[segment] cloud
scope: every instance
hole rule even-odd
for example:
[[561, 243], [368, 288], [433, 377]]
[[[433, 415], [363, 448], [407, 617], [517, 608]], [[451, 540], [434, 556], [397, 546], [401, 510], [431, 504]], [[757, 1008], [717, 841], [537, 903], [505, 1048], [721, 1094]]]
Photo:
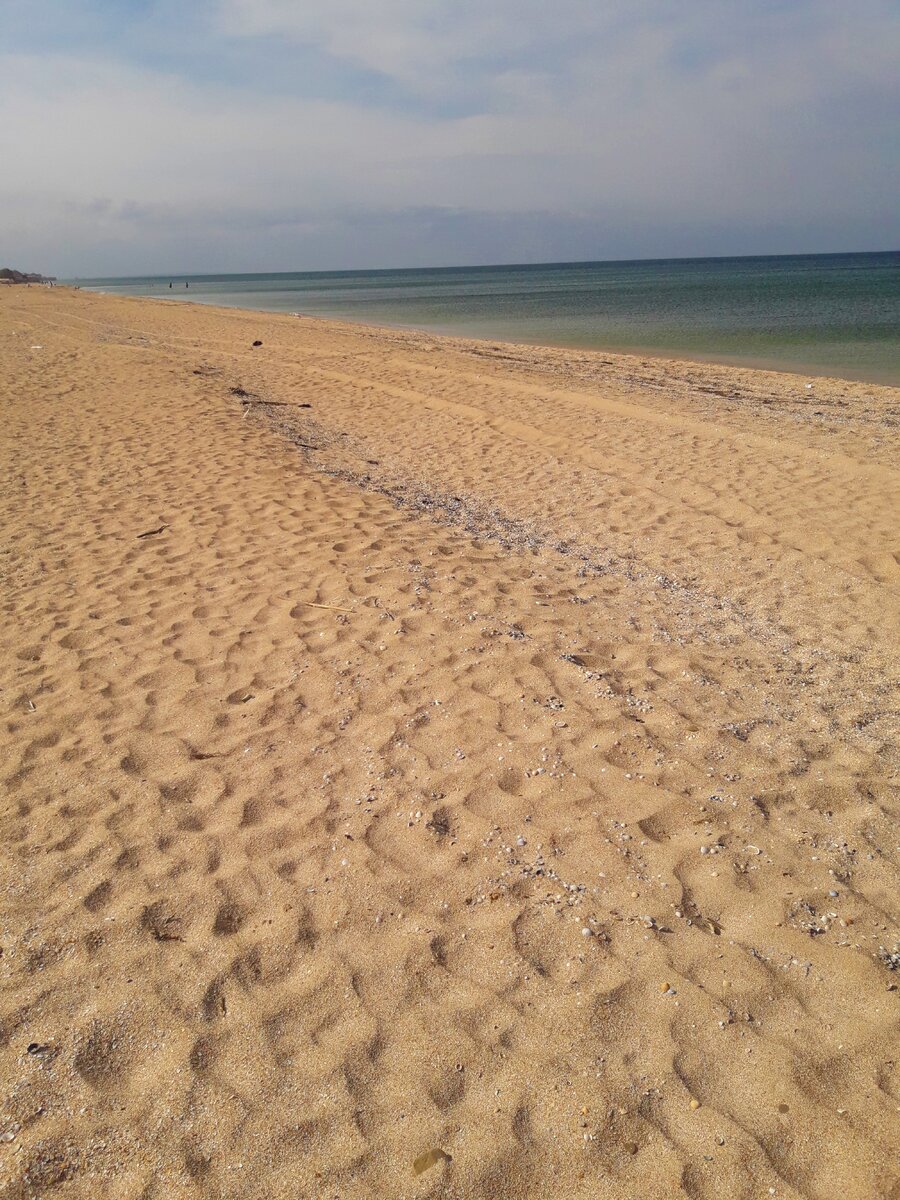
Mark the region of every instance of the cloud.
[[[896, 60], [899, 22], [880, 0], [858, 0], [853, 10], [828, 0], [749, 4], [728, 0], [582, 2], [397, 0], [290, 3], [286, 0], [211, 0], [185, 24], [172, 3], [134, 6], [141, 36], [123, 19], [110, 25], [108, 6], [78, 0], [83, 13], [95, 12], [86, 45], [71, 30], [66, 45], [24, 47], [24, 33], [0, 61], [0, 152], [8, 169], [0, 183], [0, 228], [39, 268], [92, 273], [177, 269], [267, 269], [513, 259], [860, 248], [897, 244]], [[52, 0], [34, 0], [48, 27]]]
[[[535, 70], [556, 81], [565, 93], [570, 82], [609, 72], [642, 88], [681, 72], [726, 86], [751, 79], [760, 68], [766, 82], [788, 84], [801, 78], [815, 91], [854, 76], [886, 80], [895, 76], [896, 53], [900, 46], [900, 23], [896, 6], [885, 0], [857, 0], [852, 7], [838, 0], [691, 0], [675, 7], [667, 0], [540, 0], [350, 0], [321, 0], [299, 4], [294, 0], [218, 0], [216, 24], [229, 36], [248, 38], [270, 36], [288, 39], [389, 77], [424, 93], [456, 85], [466, 90], [486, 79], [503, 79], [508, 72]], [[821, 77], [826, 70], [834, 75], [830, 82]]]

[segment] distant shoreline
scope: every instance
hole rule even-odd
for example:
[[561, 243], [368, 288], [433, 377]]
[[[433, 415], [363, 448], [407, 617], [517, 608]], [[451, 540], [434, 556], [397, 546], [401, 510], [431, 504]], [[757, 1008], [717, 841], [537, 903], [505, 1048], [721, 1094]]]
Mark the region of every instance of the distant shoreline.
[[271, 316], [290, 317], [383, 332], [400, 331], [440, 338], [499, 345], [511, 348], [526, 347], [532, 350], [561, 350], [594, 355], [610, 354], [619, 357], [646, 359], [668, 364], [689, 364], [715, 366], [805, 378], [830, 379], [900, 389], [900, 370], [889, 372], [846, 370], [840, 373], [822, 366], [798, 361], [789, 365], [772, 359], [703, 354], [687, 351], [681, 352], [626, 345], [583, 345], [562, 341], [515, 340], [483, 333], [463, 333], [447, 328], [437, 328], [399, 322], [376, 321], [350, 317], [327, 316], [314, 312], [295, 311], [230, 304], [179, 295], [168, 297], [116, 292], [104, 288], [67, 283], [59, 286], [132, 300], [220, 309], [233, 312], [264, 313]]
[[266, 273], [247, 275], [99, 278], [80, 281], [84, 289], [263, 312], [298, 313], [370, 327], [411, 329], [480, 340], [708, 363], [900, 386], [900, 254], [884, 252], [873, 254], [672, 260], [347, 272]]

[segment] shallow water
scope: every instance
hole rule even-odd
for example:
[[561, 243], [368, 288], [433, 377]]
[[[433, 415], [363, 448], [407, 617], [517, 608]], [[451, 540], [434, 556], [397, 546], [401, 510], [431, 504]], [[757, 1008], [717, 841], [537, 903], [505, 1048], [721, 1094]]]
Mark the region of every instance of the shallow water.
[[98, 290], [272, 311], [292, 311], [338, 319], [411, 327], [471, 337], [694, 358], [900, 384], [900, 252], [870, 254], [667, 260], [348, 272], [140, 277], [72, 281]]

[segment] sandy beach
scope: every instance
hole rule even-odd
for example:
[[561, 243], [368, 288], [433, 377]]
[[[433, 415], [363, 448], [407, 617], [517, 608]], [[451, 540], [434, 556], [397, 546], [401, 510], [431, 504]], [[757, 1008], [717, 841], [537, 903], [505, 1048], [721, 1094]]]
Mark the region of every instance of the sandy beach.
[[20, 286], [0, 289], [3, 415], [0, 673], [0, 1199], [511, 1200], [549, 1195], [567, 1200], [883, 1200], [900, 1195], [900, 1104], [897, 796], [900, 464], [897, 388], [701, 364], [447, 338], [287, 316]]

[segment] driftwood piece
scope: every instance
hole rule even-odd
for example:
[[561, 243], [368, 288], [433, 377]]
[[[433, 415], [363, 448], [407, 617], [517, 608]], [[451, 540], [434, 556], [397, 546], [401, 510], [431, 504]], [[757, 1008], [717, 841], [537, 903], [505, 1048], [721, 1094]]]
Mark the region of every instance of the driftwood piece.
[[320, 609], [324, 609], [348, 613], [354, 613], [356, 609], [343, 607], [334, 605], [310, 602], [300, 602], [301, 606]]

